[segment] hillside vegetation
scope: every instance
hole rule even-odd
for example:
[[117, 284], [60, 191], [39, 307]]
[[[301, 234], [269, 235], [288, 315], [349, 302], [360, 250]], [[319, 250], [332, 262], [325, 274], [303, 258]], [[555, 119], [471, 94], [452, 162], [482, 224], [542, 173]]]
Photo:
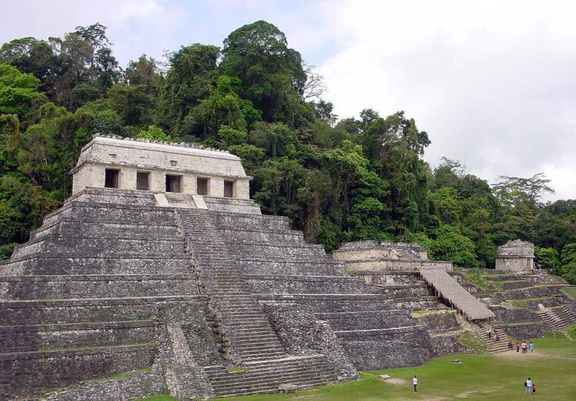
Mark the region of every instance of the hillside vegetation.
[[168, 54], [165, 64], [144, 55], [121, 68], [115, 58], [103, 24], [80, 27], [60, 38], [39, 39], [30, 37], [15, 39], [0, 46], [0, 259], [9, 257], [14, 246], [27, 240], [30, 231], [40, 225], [44, 215], [60, 206], [71, 190], [70, 170], [74, 165], [80, 149], [97, 133], [178, 142], [198, 142], [239, 155], [252, 178], [251, 194], [264, 213], [288, 216], [294, 228], [304, 231], [307, 241], [321, 243], [329, 252], [345, 241], [367, 239], [418, 242], [424, 246], [432, 259], [449, 260], [466, 267], [493, 267], [496, 247], [515, 237], [533, 242], [537, 245], [537, 263], [576, 284], [576, 200], [562, 200], [542, 205], [540, 196], [552, 190], [543, 174], [527, 177], [503, 177], [493, 187], [481, 178], [468, 174], [460, 162], [447, 159], [433, 169], [421, 159], [432, 138], [417, 127], [415, 119], [400, 111], [386, 116], [367, 108], [356, 118], [339, 118], [333, 114], [333, 105], [322, 98], [325, 87], [320, 76], [302, 58], [299, 52], [289, 47], [285, 35], [275, 26], [262, 20], [239, 28], [224, 38], [222, 47], [195, 43]]

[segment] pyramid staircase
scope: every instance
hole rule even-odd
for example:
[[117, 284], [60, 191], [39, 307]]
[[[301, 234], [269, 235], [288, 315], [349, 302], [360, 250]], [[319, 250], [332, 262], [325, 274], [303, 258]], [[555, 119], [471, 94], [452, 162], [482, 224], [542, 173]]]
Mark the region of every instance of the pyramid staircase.
[[486, 348], [489, 353], [496, 353], [508, 351], [508, 344], [512, 339], [500, 328], [495, 327], [497, 331], [498, 329], [498, 334], [499, 340], [496, 340], [495, 335], [490, 339], [487, 338], [486, 333], [484, 333], [485, 338], [484, 340]]
[[[538, 274], [506, 273], [495, 271], [486, 271], [484, 276], [493, 304], [492, 309], [497, 315], [497, 323], [513, 337], [520, 338], [540, 337], [547, 331], [557, 329], [576, 322], [576, 317], [573, 311], [575, 301], [566, 294], [563, 289], [570, 286], [560, 278], [543, 272]], [[519, 304], [523, 307], [520, 309], [514, 308]], [[508, 306], [512, 302], [515, 307]]]
[[561, 305], [563, 306], [551, 308], [547, 308], [542, 312], [540, 314], [541, 319], [546, 323], [551, 330], [555, 330], [569, 325], [575, 323], [576, 323], [576, 315], [570, 307], [566, 305]]
[[322, 246], [305, 243], [301, 232], [291, 230], [286, 218], [256, 215], [234, 215], [224, 212], [212, 212], [212, 216], [215, 228], [235, 257], [239, 272], [250, 286], [250, 292], [264, 305], [299, 305], [312, 312], [314, 320], [328, 323], [349, 358], [357, 369], [373, 369], [412, 366], [424, 363], [430, 358], [430, 340], [424, 327], [418, 326], [410, 316], [409, 311], [396, 308], [394, 302], [386, 295], [379, 293], [379, 289], [366, 285], [362, 279], [348, 276], [342, 263], [327, 258]]
[[302, 387], [309, 387], [336, 381], [334, 370], [322, 355], [312, 355], [304, 357], [294, 357], [286, 353], [259, 303], [251, 294], [249, 287], [239, 271], [236, 263], [214, 225], [209, 211], [201, 209], [188, 209], [178, 212], [178, 219], [181, 229], [187, 240], [187, 251], [194, 260], [200, 279], [210, 300], [209, 304], [216, 318], [216, 325], [221, 338], [221, 355], [230, 366], [217, 365], [204, 367], [216, 396], [229, 396], [276, 391], [281, 384], [296, 384]]

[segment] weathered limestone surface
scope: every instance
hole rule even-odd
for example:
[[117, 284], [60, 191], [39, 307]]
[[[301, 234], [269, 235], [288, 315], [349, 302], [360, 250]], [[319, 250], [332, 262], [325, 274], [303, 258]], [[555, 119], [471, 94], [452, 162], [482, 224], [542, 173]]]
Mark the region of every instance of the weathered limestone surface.
[[[329, 259], [321, 246], [306, 244], [301, 233], [290, 229], [287, 218], [261, 215], [259, 207], [247, 198], [248, 179], [237, 156], [188, 147], [99, 137], [85, 147], [76, 169], [74, 194], [61, 208], [46, 217], [42, 226], [31, 234], [30, 242], [17, 247], [11, 259], [0, 264], [0, 393], [10, 398], [41, 396], [51, 401], [88, 400], [116, 401], [120, 396], [132, 398], [164, 393], [188, 400], [277, 391], [282, 386], [310, 387], [358, 377], [357, 369], [380, 369], [424, 364], [434, 354], [427, 330], [412, 319], [408, 310], [400, 309], [386, 296], [360, 278], [347, 276], [343, 263]], [[141, 172], [149, 173], [148, 189], [135, 189]], [[201, 194], [195, 183], [207, 184], [208, 194]], [[179, 174], [182, 178], [176, 186], [166, 177]]]
[[[81, 399], [99, 394], [100, 400], [112, 399], [125, 387], [135, 391], [131, 383], [145, 380], [155, 384], [146, 388], [160, 389], [187, 399], [271, 391], [286, 382], [306, 387], [356, 377], [356, 370], [411, 366], [424, 363], [433, 355], [428, 332], [412, 320], [407, 311], [399, 310], [383, 294], [376, 294], [360, 279], [347, 276], [341, 263], [327, 259], [321, 247], [305, 243], [301, 233], [290, 230], [285, 218], [227, 211], [155, 206], [152, 196], [127, 204], [113, 203], [121, 198], [110, 189], [87, 189], [46, 218], [44, 225], [33, 234], [29, 243], [18, 248], [11, 260], [2, 263], [0, 319], [3, 342], [0, 352], [1, 373], [9, 378], [3, 385], [7, 394], [24, 396], [114, 374], [145, 370], [147, 374], [119, 382], [87, 385], [51, 394], [51, 400]], [[224, 367], [230, 365], [242, 365], [244, 370], [230, 373]], [[286, 374], [276, 377], [272, 372], [283, 366]], [[24, 374], [33, 371], [42, 371], [42, 376]]]
[[[243, 199], [249, 199], [249, 180], [238, 157], [225, 152], [184, 144], [168, 144], [140, 139], [100, 136], [96, 136], [82, 150], [76, 167], [72, 171], [74, 176], [73, 185], [73, 195], [88, 187], [104, 188], [106, 184], [106, 169], [118, 171], [114, 184], [121, 189], [137, 189], [137, 173], [148, 173], [146, 189], [155, 192], [167, 192], [166, 176], [178, 177], [177, 192], [192, 194], [199, 193], [197, 178], [208, 179], [205, 195], [220, 196], [230, 196]], [[230, 181], [232, 193], [225, 195], [225, 181]]]
[[449, 271], [453, 270], [452, 263], [443, 261], [431, 261], [427, 259], [427, 252], [420, 246], [415, 244], [391, 242], [361, 241], [347, 243], [337, 250], [333, 252], [332, 256], [335, 260], [339, 260], [346, 263], [347, 269], [359, 272], [366, 271], [418, 271], [423, 268], [434, 268]]
[[420, 324], [427, 328], [434, 357], [459, 352], [467, 352], [471, 350], [460, 343], [457, 338], [465, 331], [458, 321], [454, 312], [447, 309], [454, 306], [471, 320], [484, 320], [494, 317], [493, 313], [474, 296], [479, 296], [478, 289], [465, 281], [459, 274], [455, 273], [451, 262], [428, 261], [426, 250], [416, 244], [367, 241], [359, 241], [345, 244], [331, 256], [336, 260], [342, 260], [349, 272], [394, 301], [396, 308], [413, 311], [412, 317]]
[[[252, 292], [264, 304], [283, 302], [291, 302], [308, 308], [316, 318], [327, 322], [334, 331], [348, 357], [357, 369], [379, 369], [410, 366], [425, 363], [432, 355], [430, 339], [424, 327], [416, 325], [408, 310], [397, 309], [390, 299], [365, 283], [362, 279], [351, 277], [346, 273], [344, 263], [327, 260], [322, 247], [305, 243], [300, 233], [296, 234], [289, 229], [286, 219], [275, 218], [271, 223], [266, 216], [255, 216], [239, 225], [229, 213], [215, 214], [214, 220], [229, 248], [239, 256], [238, 265], [243, 272]], [[271, 274], [258, 274], [265, 259], [264, 271]], [[286, 329], [281, 326], [275, 327], [278, 332]]]
[[[543, 271], [522, 271], [504, 272], [496, 270], [490, 271], [486, 270], [484, 276], [486, 287], [487, 295], [493, 304], [491, 308], [496, 315], [493, 323], [501, 328], [512, 337], [519, 339], [541, 337], [547, 332], [576, 322], [576, 314], [570, 311], [576, 306], [574, 299], [567, 295], [563, 289], [572, 287], [559, 277], [551, 275]], [[511, 300], [517, 305], [522, 305], [521, 309], [511, 306]]]
[[335, 367], [339, 381], [359, 378], [358, 372], [350, 360], [327, 320], [317, 320], [311, 308], [304, 305], [294, 304], [266, 304], [265, 310], [273, 326], [278, 328], [277, 333], [287, 352], [294, 355], [306, 355], [312, 353], [317, 353], [325, 355]]
[[496, 256], [496, 270], [515, 272], [532, 272], [534, 269], [534, 245], [528, 242], [519, 240], [513, 240], [499, 247]]

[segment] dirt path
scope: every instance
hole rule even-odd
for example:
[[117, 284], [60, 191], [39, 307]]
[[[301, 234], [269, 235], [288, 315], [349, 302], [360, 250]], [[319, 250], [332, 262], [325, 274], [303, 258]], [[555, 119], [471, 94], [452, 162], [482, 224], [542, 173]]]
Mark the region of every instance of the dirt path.
[[545, 356], [550, 357], [550, 355], [543, 354], [537, 351], [531, 352], [524, 354], [521, 352], [516, 352], [516, 350], [512, 350], [514, 351], [508, 351], [496, 353], [494, 355], [500, 358], [507, 359], [531, 358], [538, 358], [543, 357]]
[[543, 357], [556, 359], [571, 360], [576, 360], [576, 358], [572, 357], [565, 356], [559, 355], [552, 355], [544, 353], [541, 353], [537, 351], [531, 352], [526, 353], [528, 354], [522, 354], [521, 352], [511, 351], [504, 352], [493, 354], [496, 356], [503, 359], [513, 360], [517, 359], [528, 358], [539, 358]]

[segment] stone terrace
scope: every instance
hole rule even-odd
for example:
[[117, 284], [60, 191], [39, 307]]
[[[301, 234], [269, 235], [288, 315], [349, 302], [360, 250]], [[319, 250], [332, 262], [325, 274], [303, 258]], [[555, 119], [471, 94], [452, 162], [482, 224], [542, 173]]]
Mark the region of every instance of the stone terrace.
[[[0, 265], [0, 334], [4, 340], [0, 349], [0, 383], [5, 394], [27, 397], [52, 389], [75, 385], [48, 395], [49, 400], [73, 400], [98, 392], [98, 400], [114, 400], [125, 391], [134, 397], [167, 392], [184, 400], [276, 391], [283, 383], [306, 387], [357, 377], [356, 367], [408, 366], [425, 362], [429, 357], [429, 340], [423, 327], [415, 325], [406, 312], [395, 311], [392, 304], [381, 295], [371, 293], [361, 280], [348, 277], [339, 263], [328, 260], [320, 247], [304, 243], [301, 234], [290, 230], [285, 219], [249, 213], [230, 213], [242, 200], [209, 200], [214, 210], [174, 207], [156, 207], [153, 195], [134, 191], [87, 188], [45, 219], [43, 226], [32, 234], [30, 241], [16, 250], [12, 258]], [[128, 379], [101, 381], [96, 385], [78, 383], [131, 371]], [[289, 331], [307, 326], [311, 331], [302, 343]], [[323, 334], [321, 340], [311, 337], [320, 329]], [[277, 315], [297, 305], [292, 314]], [[371, 322], [358, 327], [364, 316]], [[401, 345], [418, 343], [419, 347]], [[326, 326], [321, 319], [335, 326]]]
[[[333, 331], [347, 356], [357, 369], [379, 369], [410, 366], [425, 363], [431, 356], [431, 346], [428, 334], [425, 328], [416, 324], [407, 311], [398, 309], [388, 297], [377, 293], [360, 279], [347, 275], [343, 263], [328, 259], [321, 246], [304, 243], [302, 233], [290, 230], [287, 219], [278, 217], [246, 215], [240, 217], [227, 213], [213, 213], [215, 226], [221, 231], [222, 237], [231, 251], [253, 294], [265, 305], [273, 321], [280, 322], [277, 331], [285, 334], [283, 340], [287, 348], [293, 348], [292, 342], [296, 339], [289, 336], [292, 328], [302, 324], [302, 316], [307, 313], [308, 319], [326, 322]], [[300, 321], [290, 318], [297, 315]], [[343, 372], [350, 369], [341, 366]], [[297, 341], [308, 341], [299, 337]], [[339, 358], [331, 354], [334, 361]]]
[[539, 273], [527, 272], [507, 272], [485, 270], [484, 278], [486, 291], [490, 297], [491, 308], [496, 315], [495, 324], [501, 327], [511, 336], [522, 339], [542, 336], [548, 331], [576, 322], [576, 302], [563, 289], [572, 287], [559, 277], [550, 275], [543, 271]]

